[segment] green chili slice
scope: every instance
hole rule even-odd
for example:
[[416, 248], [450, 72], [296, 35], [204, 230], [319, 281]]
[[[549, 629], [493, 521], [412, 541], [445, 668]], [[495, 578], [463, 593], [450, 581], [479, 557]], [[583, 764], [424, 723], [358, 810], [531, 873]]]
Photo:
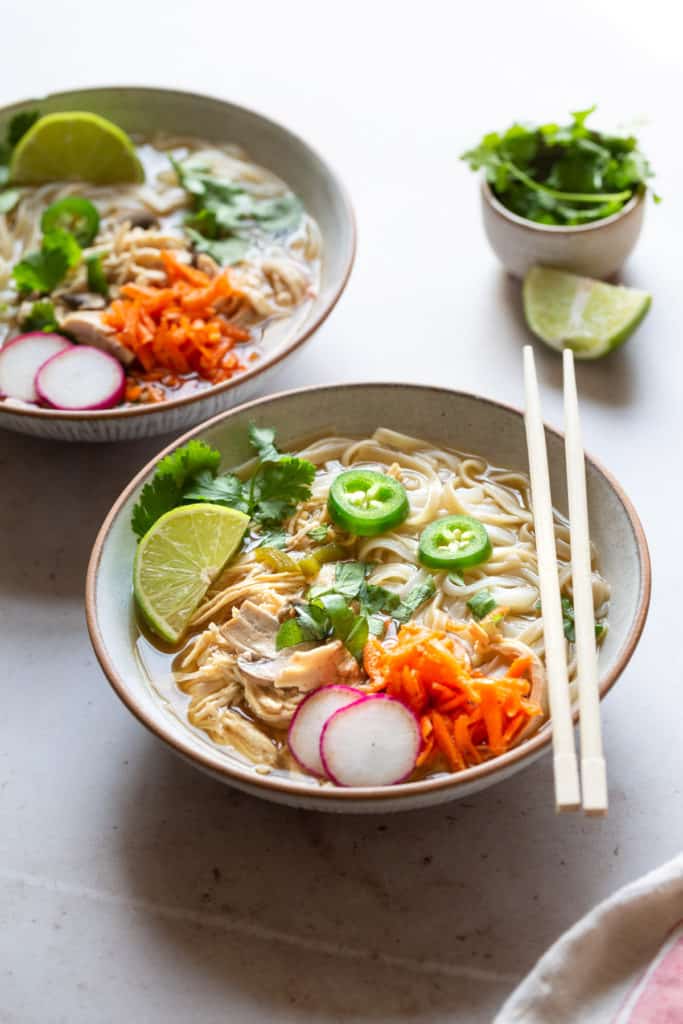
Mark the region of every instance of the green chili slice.
[[343, 472], [336, 477], [331, 486], [328, 499], [328, 509], [330, 516], [336, 525], [357, 536], [376, 536], [403, 522], [410, 512], [407, 494], [402, 484], [393, 478], [371, 470], [358, 469]]
[[449, 515], [433, 521], [423, 531], [419, 540], [419, 561], [430, 568], [457, 570], [472, 566], [485, 561], [490, 557], [492, 549], [487, 530], [483, 523], [473, 517], [461, 515]]
[[99, 228], [100, 218], [96, 207], [87, 199], [76, 196], [68, 196], [50, 205], [44, 212], [41, 219], [41, 229], [45, 235], [57, 229], [65, 230], [73, 235], [80, 246], [85, 247], [89, 246], [96, 236]]

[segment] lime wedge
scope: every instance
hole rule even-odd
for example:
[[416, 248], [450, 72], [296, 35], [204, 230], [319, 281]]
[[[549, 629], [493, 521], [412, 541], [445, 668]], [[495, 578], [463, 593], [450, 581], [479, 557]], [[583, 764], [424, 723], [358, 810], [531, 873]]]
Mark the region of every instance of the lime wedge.
[[551, 268], [533, 267], [526, 275], [523, 286], [524, 310], [528, 326], [542, 340], [551, 347], [559, 351], [566, 347], [572, 348], [577, 359], [593, 359], [601, 357], [616, 348], [628, 338], [646, 314], [651, 304], [651, 296], [647, 292], [621, 286], [616, 286]]
[[10, 181], [23, 184], [37, 184], [53, 181], [65, 181], [78, 180], [100, 185], [123, 183], [138, 183], [144, 181], [144, 171], [129, 137], [117, 125], [95, 114], [83, 112], [62, 112], [42, 116], [21, 138], [13, 152], [9, 171]]
[[198, 503], [174, 509], [164, 515], [152, 526], [139, 543], [134, 564], [134, 594], [140, 610], [150, 627], [165, 640], [174, 643], [180, 639], [193, 613], [209, 587], [238, 548], [250, 519], [242, 512], [209, 503]]

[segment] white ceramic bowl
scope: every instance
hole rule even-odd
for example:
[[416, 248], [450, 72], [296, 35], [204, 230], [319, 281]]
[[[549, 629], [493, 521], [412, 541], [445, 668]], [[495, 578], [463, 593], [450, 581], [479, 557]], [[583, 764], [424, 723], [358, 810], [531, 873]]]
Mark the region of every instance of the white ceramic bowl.
[[[499, 782], [529, 764], [550, 747], [550, 730], [547, 724], [532, 738], [504, 756], [457, 774], [383, 788], [344, 789], [321, 784], [309, 777], [289, 778], [262, 775], [238, 762], [228, 749], [212, 745], [171, 714], [145, 680], [133, 653], [136, 629], [131, 583], [136, 541], [130, 527], [131, 511], [143, 484], [151, 477], [159, 457], [195, 436], [221, 449], [224, 469], [248, 459], [247, 427], [250, 422], [275, 427], [282, 447], [294, 447], [305, 438], [331, 430], [347, 435], [367, 436], [381, 425], [485, 456], [494, 464], [527, 471], [526, 446], [522, 414], [518, 410], [467, 393], [405, 384], [354, 384], [291, 391], [248, 404], [219, 416], [185, 435], [149, 463], [121, 494], [106, 519], [94, 545], [87, 576], [86, 609], [89, 632], [100, 664], [123, 703], [149, 730], [192, 763], [226, 783], [266, 799], [311, 809], [351, 813], [410, 809], [459, 798]], [[600, 692], [603, 697], [628, 663], [644, 625], [649, 601], [650, 571], [647, 544], [636, 512], [616, 481], [590, 457], [587, 461], [588, 497], [592, 536], [600, 551], [602, 570], [612, 585], [608, 635], [600, 651]], [[548, 448], [554, 501], [561, 510], [567, 508], [562, 435], [548, 428]]]
[[610, 217], [577, 226], [544, 225], [522, 218], [503, 205], [495, 196], [486, 180], [481, 181], [481, 204], [484, 229], [491, 247], [506, 270], [513, 275], [522, 278], [533, 265], [549, 266], [600, 279], [610, 278], [617, 274], [637, 242], [642, 226], [645, 208], [645, 193], [638, 193], [618, 212]]
[[130, 133], [148, 135], [157, 132], [193, 135], [224, 143], [233, 142], [243, 146], [253, 160], [276, 173], [298, 194], [321, 228], [323, 243], [322, 271], [319, 291], [303, 322], [294, 317], [292, 329], [269, 345], [267, 332], [263, 357], [239, 377], [189, 396], [154, 405], [87, 412], [68, 412], [38, 408], [13, 408], [0, 401], [0, 427], [32, 435], [66, 441], [112, 441], [146, 437], [187, 428], [262, 391], [278, 365], [312, 335], [333, 309], [348, 281], [355, 255], [355, 221], [347, 193], [329, 166], [304, 141], [280, 125], [259, 114], [225, 101], [195, 94], [155, 88], [119, 87], [64, 92], [21, 102], [0, 110], [0, 138], [10, 118], [23, 109], [39, 109], [43, 113], [79, 109], [105, 115]]

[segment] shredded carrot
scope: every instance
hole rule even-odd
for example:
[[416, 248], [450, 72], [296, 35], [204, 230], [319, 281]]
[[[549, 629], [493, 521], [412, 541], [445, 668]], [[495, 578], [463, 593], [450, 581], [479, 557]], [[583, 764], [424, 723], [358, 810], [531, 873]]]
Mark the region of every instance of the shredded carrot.
[[528, 697], [531, 687], [531, 657], [519, 657], [508, 667], [505, 677], [488, 678], [479, 670], [472, 669], [458, 642], [451, 633], [410, 623], [401, 627], [396, 644], [386, 648], [374, 637], [365, 645], [363, 659], [372, 690], [383, 691], [404, 703], [415, 713], [420, 723], [422, 746], [417, 762], [420, 767], [441, 760], [453, 771], [458, 771], [509, 750], [530, 719], [541, 714], [541, 707]]
[[[120, 298], [115, 300], [103, 314], [104, 323], [113, 328], [119, 341], [133, 352], [147, 375], [159, 373], [162, 381], [165, 374], [177, 375], [195, 373], [214, 384], [228, 379], [245, 367], [234, 351], [235, 344], [250, 340], [250, 332], [229, 320], [241, 307], [243, 296], [232, 284], [226, 269], [212, 278], [200, 270], [183, 264], [171, 252], [163, 251], [161, 255], [167, 277], [167, 285], [161, 286], [122, 285]], [[146, 400], [139, 393], [136, 400]]]

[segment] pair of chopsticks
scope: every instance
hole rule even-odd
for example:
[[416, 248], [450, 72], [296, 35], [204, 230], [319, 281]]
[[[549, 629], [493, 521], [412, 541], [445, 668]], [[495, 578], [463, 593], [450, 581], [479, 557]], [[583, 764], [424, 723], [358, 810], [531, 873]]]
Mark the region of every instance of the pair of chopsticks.
[[524, 375], [526, 400], [525, 419], [545, 643], [545, 653], [552, 731], [556, 810], [560, 812], [580, 809], [583, 790], [583, 810], [589, 815], [601, 815], [607, 812], [606, 770], [602, 744], [591, 572], [591, 559], [586, 490], [585, 465], [581, 436], [573, 352], [565, 348], [563, 355], [565, 431], [565, 449], [570, 527], [571, 555], [580, 719], [581, 783], [580, 787], [570, 702], [567, 665], [546, 443], [532, 346], [524, 346]]

